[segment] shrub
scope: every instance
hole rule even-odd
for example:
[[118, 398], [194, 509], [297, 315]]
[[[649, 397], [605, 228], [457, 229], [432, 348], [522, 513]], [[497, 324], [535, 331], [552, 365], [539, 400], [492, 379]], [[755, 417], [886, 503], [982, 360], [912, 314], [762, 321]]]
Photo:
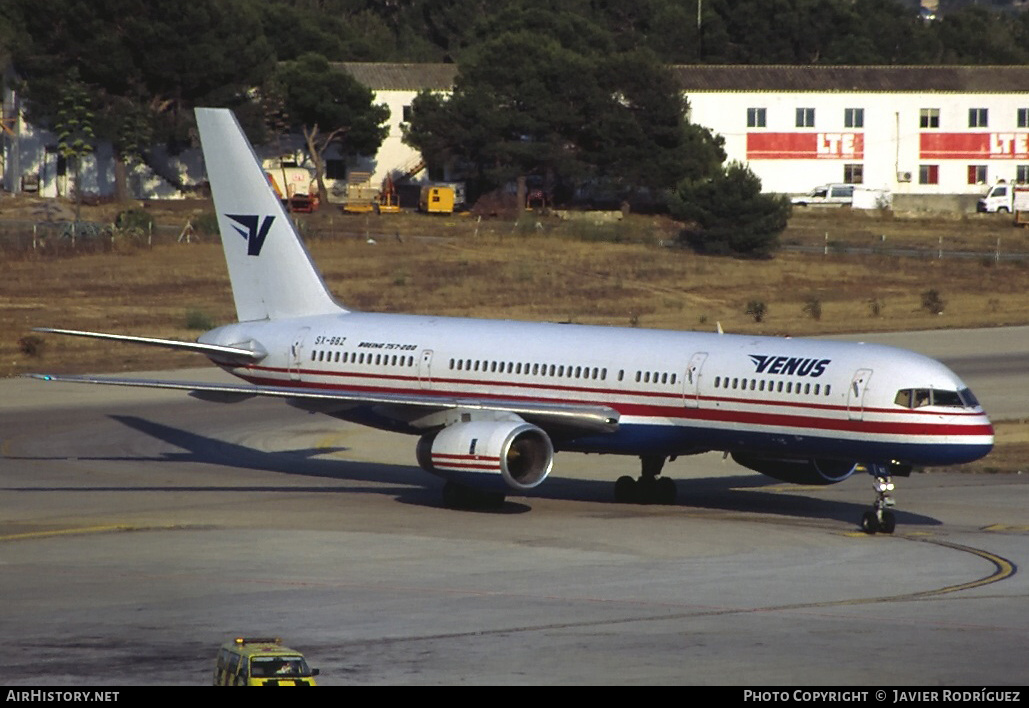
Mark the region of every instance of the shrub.
[[201, 235], [212, 236], [217, 236], [219, 233], [217, 218], [215, 212], [205, 212], [191, 217], [190, 222], [196, 232]]
[[185, 320], [185, 325], [187, 329], [194, 330], [208, 330], [213, 329], [215, 325], [209, 315], [202, 311], [197, 309], [191, 309], [186, 311]]
[[921, 308], [933, 314], [939, 315], [943, 313], [945, 306], [945, 302], [935, 288], [922, 292], [921, 299]]
[[816, 321], [821, 319], [822, 311], [822, 306], [820, 300], [817, 298], [812, 297], [807, 300], [803, 308], [804, 313], [806, 314]]
[[746, 307], [745, 314], [753, 317], [755, 322], [761, 323], [767, 313], [767, 306], [763, 301], [755, 300], [750, 300]]
[[120, 212], [115, 219], [115, 226], [120, 230], [126, 231], [137, 230], [142, 233], [147, 233], [152, 230], [154, 221], [150, 213], [145, 210], [137, 208], [133, 208]]
[[720, 255], [767, 258], [777, 249], [779, 236], [786, 227], [792, 206], [786, 196], [762, 194], [760, 179], [741, 163], [732, 162], [720, 173], [709, 179], [699, 181], [683, 180], [669, 198], [669, 209], [672, 217], [688, 224], [680, 236], [680, 240], [698, 252]]
[[41, 357], [45, 347], [45, 342], [43, 338], [37, 335], [27, 335], [18, 339], [18, 346], [20, 351], [27, 356], [32, 357]]

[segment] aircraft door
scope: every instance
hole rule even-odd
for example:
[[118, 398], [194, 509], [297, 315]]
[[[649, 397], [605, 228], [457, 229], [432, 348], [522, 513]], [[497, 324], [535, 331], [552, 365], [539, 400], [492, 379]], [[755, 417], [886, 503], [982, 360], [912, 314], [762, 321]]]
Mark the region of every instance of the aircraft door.
[[310, 327], [303, 327], [297, 333], [290, 347], [288, 368], [290, 381], [300, 381], [301, 375], [301, 367], [303, 359], [304, 343], [306, 338], [310, 331]]
[[683, 390], [684, 402], [685, 407], [691, 408], [695, 408], [699, 407], [700, 397], [700, 383], [702, 367], [708, 356], [707, 352], [698, 352], [692, 356], [684, 374]]
[[418, 371], [420, 386], [423, 389], [431, 389], [431, 363], [433, 350], [422, 350], [419, 362], [419, 373]]
[[871, 369], [859, 369], [855, 373], [848, 391], [848, 415], [851, 420], [862, 420], [866, 394], [869, 381], [873, 372]]

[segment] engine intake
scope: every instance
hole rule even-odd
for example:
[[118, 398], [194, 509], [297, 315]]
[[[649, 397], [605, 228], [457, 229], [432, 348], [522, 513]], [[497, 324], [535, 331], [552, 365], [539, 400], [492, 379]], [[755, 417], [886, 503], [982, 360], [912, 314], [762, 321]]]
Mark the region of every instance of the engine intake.
[[849, 477], [856, 470], [857, 462], [828, 459], [786, 458], [774, 458], [754, 456], [738, 453], [732, 453], [733, 460], [743, 466], [779, 480], [791, 483], [815, 485], [826, 485], [838, 483]]
[[550, 439], [542, 429], [523, 421], [473, 421], [453, 424], [433, 434], [422, 436], [417, 447], [417, 459], [423, 469], [444, 478], [474, 488], [490, 490], [529, 490], [539, 485], [549, 474], [552, 468], [554, 451]]

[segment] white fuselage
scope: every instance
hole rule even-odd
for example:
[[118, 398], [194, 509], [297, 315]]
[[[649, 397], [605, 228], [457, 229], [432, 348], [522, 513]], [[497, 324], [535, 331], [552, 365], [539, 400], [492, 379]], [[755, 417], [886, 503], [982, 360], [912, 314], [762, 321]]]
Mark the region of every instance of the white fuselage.
[[[946, 464], [979, 459], [993, 447], [993, 429], [985, 414], [958, 377], [938, 361], [907, 351], [885, 346], [815, 340], [558, 324], [354, 312], [277, 321], [243, 322], [208, 332], [200, 341], [228, 346], [255, 339], [270, 353], [262, 362], [243, 366], [222, 364], [227, 370], [255, 384], [320, 389], [547, 402], [611, 407], [620, 414], [617, 432], [555, 436], [555, 449], [640, 455], [675, 455], [712, 450], [768, 455], [821, 457], [871, 463]], [[334, 415], [385, 429], [422, 433], [429, 423], [393, 415], [383, 406], [351, 406]], [[939, 405], [912, 402], [927, 391], [935, 391]]]

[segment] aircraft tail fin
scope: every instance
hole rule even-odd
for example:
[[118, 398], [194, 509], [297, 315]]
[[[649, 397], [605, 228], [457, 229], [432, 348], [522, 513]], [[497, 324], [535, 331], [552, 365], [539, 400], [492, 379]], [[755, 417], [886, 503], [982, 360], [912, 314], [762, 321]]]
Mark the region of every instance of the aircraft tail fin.
[[232, 112], [227, 109], [197, 108], [195, 112], [207, 171], [239, 321], [275, 319], [346, 312], [333, 298], [308, 253], [291, 220], [269, 182], [256, 155]]

